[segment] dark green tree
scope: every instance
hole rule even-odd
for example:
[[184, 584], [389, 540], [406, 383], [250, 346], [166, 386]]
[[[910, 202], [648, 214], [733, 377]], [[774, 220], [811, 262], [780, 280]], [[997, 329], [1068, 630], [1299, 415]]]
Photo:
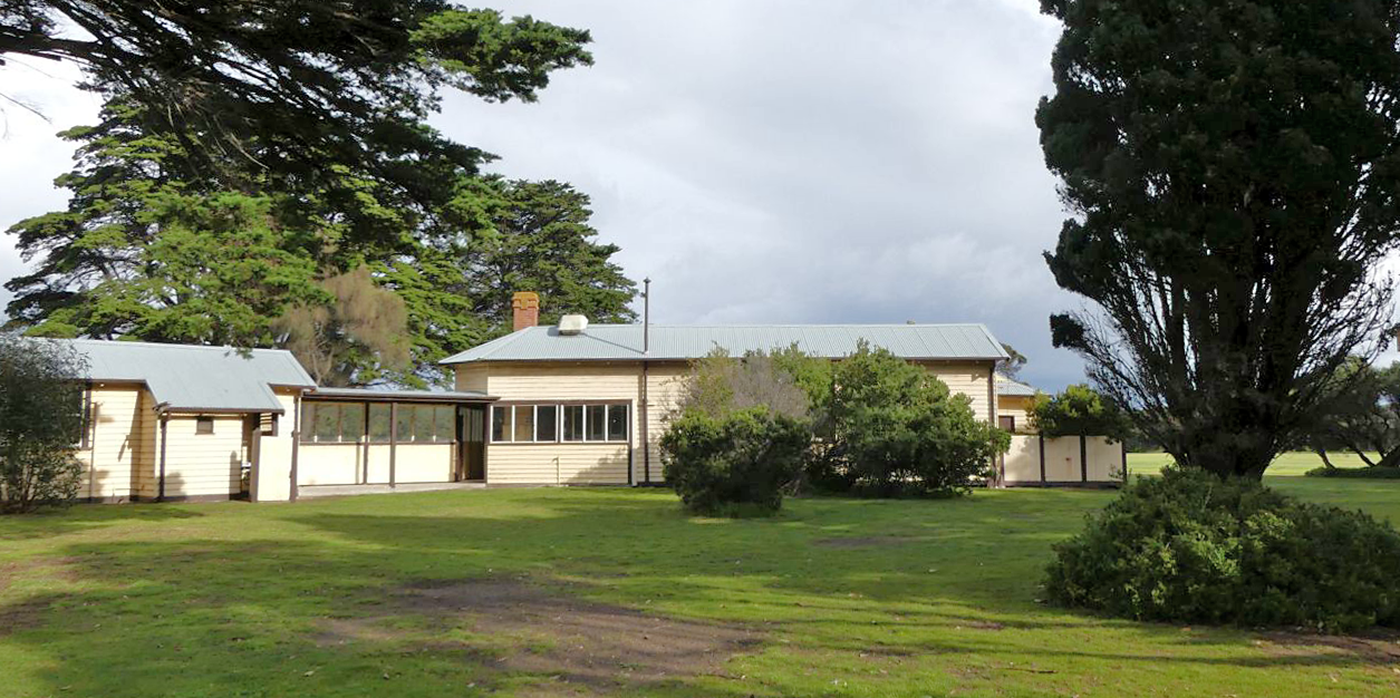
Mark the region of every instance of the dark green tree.
[[509, 333], [512, 321], [511, 296], [516, 291], [529, 290], [541, 294], [541, 324], [554, 324], [563, 314], [584, 314], [594, 322], [631, 322], [637, 314], [628, 306], [637, 294], [636, 285], [611, 258], [621, 249], [616, 245], [596, 242], [598, 232], [591, 224], [590, 198], [570, 185], [552, 180], [539, 182], [516, 180], [499, 182], [504, 204], [496, 210], [490, 230], [466, 248], [462, 262], [470, 283], [465, 293], [474, 299], [475, 314], [493, 320], [492, 334]]
[[[421, 122], [438, 107], [442, 88], [462, 90], [489, 100], [534, 100], [553, 70], [591, 63], [588, 33], [523, 17], [505, 20], [494, 9], [464, 10], [445, 0], [194, 0], [154, 3], [135, 0], [16, 0], [0, 4], [0, 63], [17, 56], [79, 62], [86, 71], [83, 87], [138, 107], [131, 115], [145, 134], [172, 138], [185, 152], [194, 177], [241, 190], [249, 178], [270, 180], [272, 190], [328, 196], [354, 196], [346, 177], [362, 175], [427, 209], [440, 204], [442, 182], [452, 182], [451, 169], [475, 169], [485, 154], [444, 138]], [[374, 231], [392, 238], [393, 229]]]
[[947, 385], [925, 367], [910, 363], [881, 348], [872, 348], [862, 342], [857, 352], [834, 364], [825, 414], [817, 427], [820, 452], [810, 465], [813, 484], [820, 486], [844, 486], [883, 496], [907, 492], [945, 494], [966, 492], [978, 477], [991, 476], [993, 458], [1009, 448], [1010, 434], [976, 418], [967, 395], [953, 394]]
[[1042, 9], [1065, 24], [1052, 63], [1056, 94], [1042, 101], [1036, 116], [1048, 167], [1062, 180], [1062, 197], [1072, 213], [1047, 261], [1059, 285], [1091, 301], [1086, 311], [1051, 317], [1054, 342], [1079, 352], [1100, 391], [1132, 414], [1143, 434], [1183, 463], [1223, 475], [1261, 476], [1277, 452], [1295, 442], [1323, 401], [1330, 375], [1354, 353], [1370, 353], [1391, 315], [1391, 288], [1376, 275], [1377, 262], [1396, 247], [1400, 225], [1400, 10], [1393, 1], [1193, 0], [1043, 0]]
[[82, 467], [74, 452], [83, 438], [84, 418], [84, 387], [80, 380], [86, 373], [86, 361], [69, 347], [54, 342], [24, 338], [9, 333], [0, 335], [0, 513], [27, 511], [39, 506], [68, 503], [78, 494], [82, 478]]
[[[1334, 377], [1335, 386], [1321, 413], [1307, 434], [1306, 442], [1323, 460], [1326, 467], [1333, 467], [1327, 454], [1332, 450], [1349, 450], [1369, 466], [1400, 467], [1400, 361], [1380, 369], [1357, 357], [1344, 365]], [[1379, 460], [1372, 460], [1372, 453], [1379, 453]]]
[[424, 209], [364, 172], [344, 177], [345, 189], [307, 194], [276, 189], [268, 179], [249, 180], [241, 191], [198, 178], [183, 146], [173, 137], [149, 134], [131, 114], [141, 108], [124, 103], [108, 104], [101, 127], [71, 129], [65, 136], [79, 143], [77, 168], [57, 181], [74, 193], [67, 209], [25, 220], [10, 228], [33, 270], [6, 283], [16, 294], [9, 307], [10, 327], [48, 336], [132, 337], [161, 341], [267, 346], [291, 337], [272, 325], [291, 308], [336, 314], [334, 297], [326, 292], [325, 279], [364, 267], [372, 273], [373, 282], [396, 293], [405, 305], [409, 360], [383, 363], [374, 351], [341, 351], [335, 375], [352, 382], [389, 382], [420, 386], [447, 382], [436, 360], [508, 331], [510, 288], [540, 288], [554, 312], [582, 312], [602, 321], [629, 319], [634, 286], [610, 260], [617, 246], [596, 244], [584, 195], [554, 181], [538, 185], [456, 171], [440, 184], [440, 204]]

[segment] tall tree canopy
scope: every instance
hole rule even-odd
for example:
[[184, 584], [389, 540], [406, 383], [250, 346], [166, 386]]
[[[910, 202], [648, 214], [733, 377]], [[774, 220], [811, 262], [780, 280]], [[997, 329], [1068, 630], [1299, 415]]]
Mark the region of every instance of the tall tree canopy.
[[475, 168], [483, 154], [442, 137], [421, 121], [438, 107], [441, 88], [457, 88], [490, 100], [534, 100], [552, 70], [591, 63], [587, 31], [554, 26], [525, 16], [506, 21], [494, 9], [463, 10], [444, 0], [179, 0], [153, 3], [136, 0], [15, 0], [0, 4], [0, 64], [15, 56], [76, 61], [86, 69], [86, 87], [141, 107], [130, 115], [148, 135], [173, 137], [186, 153], [194, 175], [238, 187], [250, 173], [273, 179], [280, 190], [344, 190], [346, 173], [362, 173], [427, 206], [436, 201], [443, 168]]
[[[601, 320], [628, 320], [635, 286], [610, 259], [618, 247], [595, 242], [587, 196], [557, 182], [532, 183], [458, 171], [440, 183], [441, 201], [430, 207], [418, 207], [367, 175], [347, 176], [345, 191], [287, 192], [264, 178], [249, 178], [240, 190], [198, 176], [178, 138], [145, 132], [137, 106], [120, 101], [107, 106], [101, 126], [72, 129], [65, 136], [79, 143], [77, 168], [57, 181], [73, 193], [67, 209], [21, 221], [10, 229], [33, 269], [5, 284], [16, 295], [9, 305], [10, 326], [49, 336], [129, 337], [161, 341], [267, 346], [331, 347], [325, 373], [339, 383], [389, 382], [420, 385], [446, 382], [436, 360], [510, 330], [509, 293], [523, 289], [540, 291], [553, 313], [581, 312]], [[402, 323], [376, 324], [367, 337], [406, 333], [406, 347], [362, 340], [335, 329], [346, 312], [334, 281], [351, 271], [358, 284], [373, 283], [397, 295], [406, 315]], [[289, 331], [285, 318], [318, 319], [309, 336]]]
[[616, 245], [595, 243], [598, 231], [591, 226], [590, 197], [567, 184], [555, 181], [532, 182], [519, 180], [502, 183], [505, 204], [493, 219], [492, 229], [468, 249], [462, 264], [471, 270], [474, 312], [496, 321], [492, 329], [499, 334], [510, 331], [512, 322], [511, 294], [520, 290], [535, 290], [541, 295], [541, 323], [553, 325], [563, 314], [582, 313], [595, 322], [631, 322], [637, 315], [629, 306], [637, 292], [635, 285], [610, 258], [621, 249]]
[[1059, 284], [1091, 301], [1085, 311], [1052, 317], [1054, 342], [1082, 354], [1099, 389], [1133, 415], [1142, 431], [1182, 463], [1225, 474], [1260, 477], [1278, 450], [1294, 442], [1322, 400], [1329, 377], [1354, 352], [1370, 352], [1391, 315], [1391, 286], [1376, 277], [1376, 264], [1395, 247], [1400, 223], [1400, 6], [1392, 0], [1299, 3], [1294, 0], [1141, 0], [1042, 0], [1042, 9], [1065, 24], [1052, 61], [1056, 94], [1042, 101], [1036, 116], [1048, 167], [1062, 179], [1062, 196], [1072, 213], [1047, 261]]

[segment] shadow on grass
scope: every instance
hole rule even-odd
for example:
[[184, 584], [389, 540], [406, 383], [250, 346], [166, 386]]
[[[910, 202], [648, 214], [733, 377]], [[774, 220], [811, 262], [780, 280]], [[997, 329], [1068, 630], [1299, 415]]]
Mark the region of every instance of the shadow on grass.
[[177, 519], [190, 519], [205, 516], [194, 506], [154, 503], [126, 503], [122, 504], [79, 504], [67, 507], [52, 507], [29, 513], [0, 516], [0, 540], [28, 540], [58, 536], [83, 530], [133, 522], [161, 522]]
[[[1077, 493], [1031, 493], [933, 502], [821, 499], [799, 501], [774, 519], [731, 521], [686, 517], [667, 496], [616, 490], [398, 495], [300, 504], [263, 510], [160, 507], [84, 507], [32, 519], [54, 524], [63, 571], [43, 592], [7, 596], [0, 587], [0, 621], [13, 620], [0, 634], [0, 660], [28, 658], [15, 676], [36, 695], [208, 695], [351, 695], [372, 690], [400, 696], [470, 695], [531, 691], [558, 681], [549, 671], [503, 671], [496, 659], [532, 641], [475, 632], [463, 619], [398, 612], [394, 599], [405, 589], [429, 580], [524, 578], [597, 602], [629, 606], [653, 615], [743, 624], [765, 643], [739, 663], [809, 653], [819, 665], [836, 656], [969, 657], [1051, 666], [1148, 667], [1156, 664], [1257, 669], [1354, 666], [1384, 659], [1302, 643], [1276, 654], [1254, 650], [1249, 634], [1222, 630], [1187, 634], [1176, 628], [1104, 620], [1047, 610], [1033, 602], [1050, 541], [1071, 533], [1090, 500]], [[768, 674], [758, 687], [727, 675], [678, 676], [645, 688], [649, 695], [727, 696], [813, 694], [794, 673]], [[159, 524], [162, 517], [192, 519], [192, 533], [176, 540], [86, 540], [86, 527]], [[395, 632], [365, 637], [345, 646], [320, 643], [327, 620], [386, 617]], [[879, 540], [867, 547], [832, 547], [820, 542], [845, 537]], [[249, 521], [263, 527], [235, 535]], [[1097, 633], [1123, 641], [1095, 643]]]

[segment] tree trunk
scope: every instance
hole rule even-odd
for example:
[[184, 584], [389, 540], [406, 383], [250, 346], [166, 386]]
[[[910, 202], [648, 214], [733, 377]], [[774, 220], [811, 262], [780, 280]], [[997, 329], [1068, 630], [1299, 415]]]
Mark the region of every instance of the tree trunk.
[[1396, 448], [1384, 454], [1380, 461], [1371, 467], [1400, 467], [1400, 448]]
[[1325, 448], [1317, 447], [1315, 451], [1322, 461], [1325, 467], [1330, 470], [1335, 469], [1335, 466], [1330, 461]]

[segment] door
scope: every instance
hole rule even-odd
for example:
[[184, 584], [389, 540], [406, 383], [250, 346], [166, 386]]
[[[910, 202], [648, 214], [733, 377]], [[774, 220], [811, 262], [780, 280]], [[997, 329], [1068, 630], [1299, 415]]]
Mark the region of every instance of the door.
[[484, 481], [485, 474], [486, 405], [461, 405], [458, 410], [458, 450], [460, 461], [457, 468], [461, 478], [468, 481]]

